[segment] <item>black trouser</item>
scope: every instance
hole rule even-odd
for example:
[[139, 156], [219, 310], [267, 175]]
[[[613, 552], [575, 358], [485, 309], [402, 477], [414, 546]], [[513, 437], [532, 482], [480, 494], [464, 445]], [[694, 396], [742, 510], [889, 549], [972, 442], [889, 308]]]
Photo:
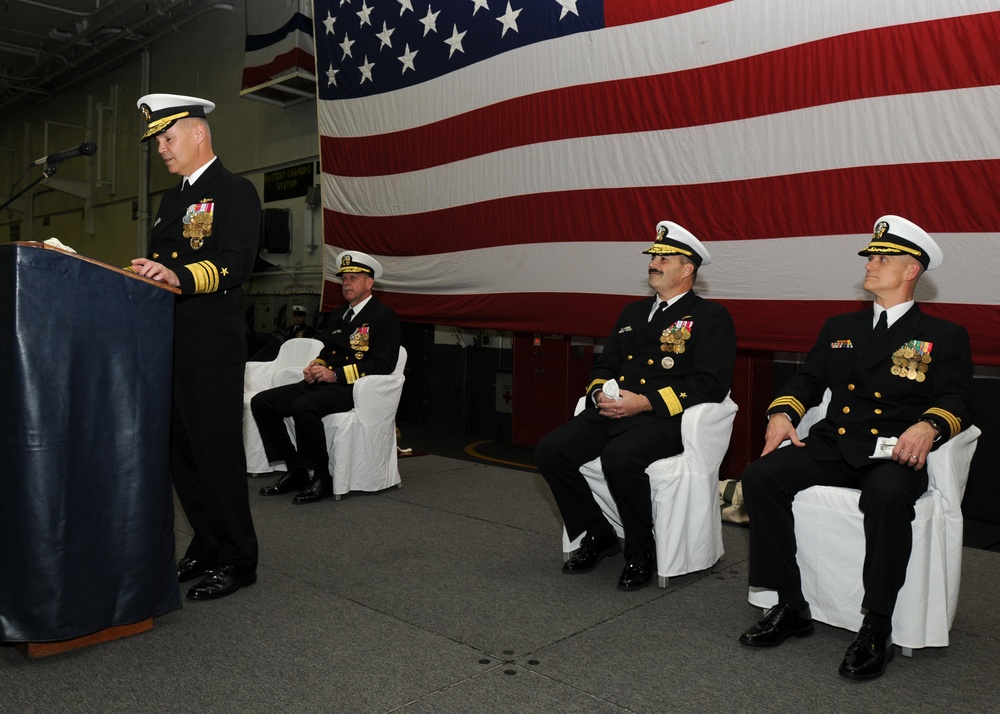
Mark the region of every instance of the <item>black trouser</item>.
[[[264, 448], [269, 461], [284, 461], [289, 470], [298, 469], [315, 469], [317, 473], [328, 473], [329, 456], [322, 418], [329, 414], [350, 411], [353, 407], [353, 385], [330, 384], [326, 383], [312, 384], [302, 381], [294, 384], [274, 388], [257, 393], [251, 400], [251, 410], [261, 435]], [[285, 417], [293, 417], [297, 447], [292, 444], [284, 421]]]
[[535, 449], [536, 462], [541, 473], [548, 483], [562, 515], [568, 535], [574, 539], [586, 530], [592, 536], [599, 537], [613, 532], [579, 469], [583, 464], [601, 456], [602, 470], [621, 517], [625, 536], [625, 557], [630, 557], [653, 543], [653, 523], [649, 478], [644, 470], [655, 461], [675, 455], [682, 451], [679, 419], [636, 419], [620, 433], [612, 435], [611, 430], [628, 424], [614, 423], [593, 409], [587, 409], [540, 440]]
[[257, 564], [258, 546], [248, 501], [245, 454], [242, 436], [243, 384], [244, 364], [240, 363], [206, 368], [176, 369], [174, 373], [171, 448], [171, 464], [174, 485], [183, 510], [194, 531], [194, 536], [187, 550], [187, 557], [214, 562], [231, 562], [241, 569], [255, 569]]
[[872, 466], [856, 469], [844, 461], [818, 461], [810, 453], [808, 447], [786, 446], [750, 464], [742, 474], [743, 493], [750, 520], [750, 553], [749, 582], [751, 586], [801, 593], [800, 571], [797, 564], [792, 502], [797, 492], [815, 485], [837, 486], [861, 489], [860, 508], [864, 514], [866, 548], [863, 571], [864, 597], [862, 608], [891, 618], [899, 590], [904, 582], [912, 544], [912, 525], [915, 501], [926, 491], [928, 482], [926, 468], [916, 471], [891, 460], [873, 460]]

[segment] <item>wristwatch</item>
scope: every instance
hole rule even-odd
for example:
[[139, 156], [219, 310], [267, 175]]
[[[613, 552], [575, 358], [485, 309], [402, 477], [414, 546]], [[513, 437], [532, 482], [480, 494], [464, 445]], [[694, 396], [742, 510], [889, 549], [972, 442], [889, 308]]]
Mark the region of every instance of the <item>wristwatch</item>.
[[934, 440], [935, 443], [940, 440], [943, 434], [943, 430], [941, 425], [936, 418], [929, 416], [923, 416], [917, 422], [926, 422], [930, 424], [935, 430], [937, 432], [937, 436]]

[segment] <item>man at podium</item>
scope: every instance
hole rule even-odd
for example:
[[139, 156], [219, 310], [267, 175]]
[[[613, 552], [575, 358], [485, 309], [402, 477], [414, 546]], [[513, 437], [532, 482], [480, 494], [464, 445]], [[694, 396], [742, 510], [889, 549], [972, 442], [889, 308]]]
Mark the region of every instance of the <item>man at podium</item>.
[[201, 578], [186, 594], [190, 600], [223, 598], [256, 582], [258, 547], [247, 496], [245, 457], [242, 440], [243, 376], [247, 355], [239, 286], [250, 276], [257, 252], [262, 207], [253, 183], [226, 170], [214, 153], [206, 116], [216, 105], [201, 98], [169, 94], [148, 94], [136, 102], [148, 127], [140, 141], [153, 144], [170, 173], [182, 177], [182, 182], [165, 192], [151, 230], [148, 255], [131, 261], [137, 274], [180, 288], [175, 311], [171, 461], [174, 488], [195, 535], [178, 565], [179, 582]]

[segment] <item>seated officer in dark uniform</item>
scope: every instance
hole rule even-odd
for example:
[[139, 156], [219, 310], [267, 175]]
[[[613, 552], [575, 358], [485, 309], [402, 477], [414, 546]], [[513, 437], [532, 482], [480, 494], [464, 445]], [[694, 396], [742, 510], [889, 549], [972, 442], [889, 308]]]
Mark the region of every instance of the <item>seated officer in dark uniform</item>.
[[595, 500], [579, 467], [599, 456], [624, 527], [626, 565], [617, 583], [620, 590], [633, 590], [647, 585], [656, 571], [656, 562], [650, 487], [646, 468], [653, 462], [682, 452], [681, 423], [686, 408], [705, 402], [722, 402], [730, 391], [736, 353], [736, 336], [732, 320], [725, 307], [697, 296], [692, 290], [699, 267], [710, 263], [710, 253], [696, 237], [674, 222], [659, 222], [654, 244], [643, 253], [653, 255], [648, 266], [648, 284], [657, 294], [625, 306], [590, 374], [585, 410], [543, 438], [536, 447], [536, 463], [550, 487], [571, 539], [586, 533], [577, 552], [562, 566], [565, 573], [574, 574], [592, 571], [602, 559], [620, 551], [619, 539]]
[[[312, 503], [332, 495], [332, 478], [329, 472], [329, 456], [322, 418], [329, 414], [350, 411], [353, 407], [353, 384], [367, 374], [390, 374], [396, 367], [401, 339], [401, 325], [395, 312], [372, 296], [373, 284], [382, 274], [382, 267], [374, 257], [358, 251], [345, 251], [338, 256], [339, 270], [337, 274], [343, 281], [342, 292], [349, 305], [333, 312], [322, 351], [304, 370], [304, 381], [259, 392], [251, 399], [251, 410], [259, 429], [266, 455], [271, 462], [284, 461], [288, 470], [273, 485], [260, 489], [261, 495], [267, 496], [283, 494], [294, 489], [303, 489], [292, 501], [297, 504]], [[285, 425], [285, 417], [293, 417], [298, 448], [293, 445]]]
[[292, 310], [293, 314], [293, 319], [292, 324], [287, 327], [284, 336], [285, 340], [296, 338], [312, 338], [316, 337], [316, 330], [311, 326], [306, 323], [307, 309], [301, 305], [295, 305]]
[[[779, 603], [739, 638], [742, 644], [758, 647], [777, 646], [790, 637], [810, 636], [814, 629], [797, 566], [792, 502], [797, 492], [816, 484], [860, 488], [866, 543], [863, 573], [865, 615], [862, 627], [839, 668], [842, 675], [856, 680], [880, 677], [892, 657], [891, 620], [898, 592], [903, 584], [910, 555], [915, 501], [927, 490], [927, 454], [972, 424], [973, 370], [968, 332], [957, 324], [923, 314], [912, 298], [920, 275], [942, 263], [942, 251], [925, 231], [904, 218], [887, 214], [878, 220], [870, 244], [858, 254], [868, 258], [863, 288], [875, 296], [874, 307], [828, 319], [802, 367], [771, 404], [762, 457], [748, 466], [742, 476], [743, 492], [750, 519], [750, 585], [777, 590]], [[833, 395], [825, 418], [812, 427], [807, 439], [799, 440], [794, 429], [809, 408], [819, 403], [828, 388]], [[778, 449], [787, 438], [792, 445]]]

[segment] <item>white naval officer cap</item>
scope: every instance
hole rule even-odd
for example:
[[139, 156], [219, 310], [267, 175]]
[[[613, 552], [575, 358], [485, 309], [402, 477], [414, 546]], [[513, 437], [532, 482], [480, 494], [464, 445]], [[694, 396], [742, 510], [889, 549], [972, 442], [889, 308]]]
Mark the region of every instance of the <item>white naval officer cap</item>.
[[862, 256], [879, 255], [910, 255], [920, 262], [927, 271], [940, 266], [943, 261], [943, 252], [927, 232], [909, 220], [895, 215], [884, 215], [876, 221], [872, 238], [867, 247], [858, 253]]
[[215, 103], [201, 98], [182, 95], [161, 93], [146, 94], [137, 101], [137, 105], [147, 126], [146, 130], [140, 141], [143, 142], [167, 130], [179, 119], [191, 117], [198, 117], [203, 118], [215, 108]]
[[670, 221], [660, 221], [656, 227], [656, 236], [653, 245], [642, 253], [654, 255], [679, 254], [687, 256], [697, 266], [710, 264], [711, 258], [709, 251], [693, 234], [678, 224]]
[[345, 273], [365, 273], [370, 275], [375, 279], [380, 278], [383, 273], [383, 269], [380, 263], [373, 257], [363, 252], [357, 251], [344, 251], [339, 254], [337, 258], [337, 263], [339, 267], [338, 271], [335, 275], [340, 276]]

